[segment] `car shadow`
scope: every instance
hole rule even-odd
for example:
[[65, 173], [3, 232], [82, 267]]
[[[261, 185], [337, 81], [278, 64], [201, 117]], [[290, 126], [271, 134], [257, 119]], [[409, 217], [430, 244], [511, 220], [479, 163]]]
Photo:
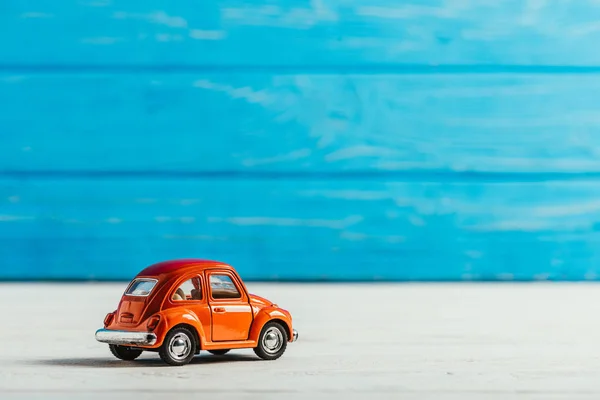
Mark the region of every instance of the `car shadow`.
[[[102, 358], [69, 358], [32, 360], [23, 362], [29, 365], [44, 366], [73, 367], [98, 368], [126, 368], [149, 367], [170, 367], [157, 356], [155, 357], [142, 358], [132, 361], [125, 361], [116, 359]], [[196, 355], [188, 365], [199, 365], [225, 363], [248, 361], [261, 361], [258, 357], [247, 355], [226, 354], [226, 355]]]

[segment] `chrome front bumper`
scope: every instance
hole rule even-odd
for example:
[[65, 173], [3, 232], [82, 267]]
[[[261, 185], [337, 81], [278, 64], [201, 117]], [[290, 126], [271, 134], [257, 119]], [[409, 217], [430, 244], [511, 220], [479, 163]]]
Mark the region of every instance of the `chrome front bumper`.
[[292, 342], [294, 342], [298, 340], [298, 332], [294, 329], [293, 328], [292, 335]]
[[152, 345], [156, 343], [157, 339], [156, 334], [147, 332], [138, 332], [114, 330], [100, 329], [95, 334], [96, 340], [103, 343], [118, 345]]

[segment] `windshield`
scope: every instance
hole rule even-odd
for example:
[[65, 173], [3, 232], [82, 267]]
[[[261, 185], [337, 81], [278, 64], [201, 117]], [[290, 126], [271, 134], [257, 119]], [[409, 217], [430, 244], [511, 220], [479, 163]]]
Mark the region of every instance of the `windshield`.
[[142, 278], [140, 279], [135, 279], [129, 287], [125, 294], [131, 296], [148, 296], [158, 281], [156, 279]]

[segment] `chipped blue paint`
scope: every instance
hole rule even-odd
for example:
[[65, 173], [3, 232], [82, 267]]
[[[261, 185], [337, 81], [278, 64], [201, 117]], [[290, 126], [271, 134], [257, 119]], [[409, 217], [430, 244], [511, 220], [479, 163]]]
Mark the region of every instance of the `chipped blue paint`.
[[0, 3], [0, 165], [0, 279], [128, 279], [144, 266], [159, 260], [184, 257], [216, 258], [233, 263], [247, 279], [330, 280], [594, 280], [600, 277], [600, 160], [600, 123], [597, 96], [600, 86], [599, 20], [600, 2], [571, 0], [559, 3], [511, 1], [483, 2], [428, 0], [410, 2], [341, 0], [247, 2], [240, 0], [197, 2], [83, 0], [76, 3], [8, 0]]

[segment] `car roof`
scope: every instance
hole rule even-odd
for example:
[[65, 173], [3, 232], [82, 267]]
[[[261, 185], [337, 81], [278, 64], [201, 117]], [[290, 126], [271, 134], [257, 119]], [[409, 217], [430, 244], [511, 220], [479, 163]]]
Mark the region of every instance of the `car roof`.
[[156, 277], [156, 276], [168, 274], [168, 275], [184, 273], [191, 269], [202, 270], [213, 267], [217, 267], [228, 270], [233, 270], [233, 267], [223, 262], [213, 260], [197, 259], [178, 259], [159, 262], [145, 268], [136, 275], [139, 277]]

